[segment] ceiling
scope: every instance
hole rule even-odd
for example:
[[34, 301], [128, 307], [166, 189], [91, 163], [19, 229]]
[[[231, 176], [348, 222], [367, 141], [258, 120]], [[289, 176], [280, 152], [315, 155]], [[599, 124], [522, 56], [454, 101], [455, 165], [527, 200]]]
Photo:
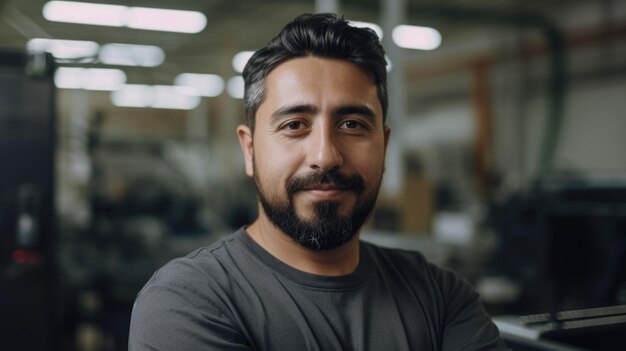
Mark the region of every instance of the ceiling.
[[[315, 12], [315, 2], [311, 0], [170, 0], [166, 1], [146, 0], [104, 0], [95, 2], [132, 6], [157, 7], [201, 11], [207, 18], [207, 27], [199, 34], [182, 34], [153, 31], [49, 22], [42, 17], [42, 9], [47, 0], [0, 0], [0, 48], [24, 48], [28, 39], [37, 37], [61, 39], [90, 40], [100, 44], [115, 43], [145, 44], [159, 46], [165, 51], [166, 59], [161, 66], [154, 68], [133, 68], [123, 67], [127, 74], [129, 83], [154, 84], [171, 84], [174, 77], [181, 72], [217, 73], [226, 78], [238, 74], [231, 68], [231, 59], [237, 52], [256, 49], [262, 46], [281, 29], [288, 20], [301, 13]], [[552, 11], [572, 2], [560, 0], [531, 1], [509, 0], [501, 1], [479, 0], [407, 0], [407, 21], [436, 25], [448, 39], [458, 33], [462, 34], [467, 29], [448, 25], [455, 16], [455, 11], [470, 10], [493, 14], [512, 14], [523, 10], [537, 12]], [[349, 19], [381, 23], [381, 2], [372, 0], [352, 0], [340, 2], [340, 11]], [[474, 15], [465, 15], [469, 20]], [[463, 11], [456, 14], [463, 17]]]
[[42, 17], [42, 10], [45, 0], [0, 0], [0, 47], [9, 48], [24, 48], [28, 39], [37, 37], [42, 38], [89, 40], [102, 44], [111, 43], [121, 43], [155, 45], [160, 47], [165, 51], [166, 61], [157, 68], [124, 68], [135, 83], [158, 84], [171, 84], [173, 77], [182, 72], [235, 74], [230, 65], [230, 60], [235, 53], [244, 50], [253, 50], [270, 38], [271, 34], [279, 30], [283, 19], [300, 12], [312, 12], [313, 6], [305, 2], [288, 2], [274, 1], [262, 4], [258, 1], [229, 1], [213, 0], [203, 1], [187, 0], [165, 1], [133, 1], [105, 0], [100, 3], [106, 3], [148, 7], [158, 7], [199, 11], [205, 14], [208, 23], [206, 28], [198, 34], [186, 34], [132, 29], [49, 22]]

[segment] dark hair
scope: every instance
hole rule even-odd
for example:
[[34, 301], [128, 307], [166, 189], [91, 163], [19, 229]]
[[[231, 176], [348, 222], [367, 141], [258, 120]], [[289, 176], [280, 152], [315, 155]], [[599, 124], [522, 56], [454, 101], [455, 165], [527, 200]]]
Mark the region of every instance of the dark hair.
[[244, 101], [246, 123], [254, 130], [256, 112], [265, 97], [265, 79], [272, 69], [288, 59], [307, 56], [343, 59], [352, 62], [364, 72], [372, 77], [376, 85], [383, 112], [383, 120], [386, 119], [388, 101], [386, 79], [387, 75], [385, 53], [377, 35], [373, 30], [366, 28], [358, 28], [350, 25], [348, 21], [333, 14], [305, 14], [299, 16], [285, 26], [279, 34], [264, 47], [255, 52], [246, 65], [243, 74], [245, 84]]

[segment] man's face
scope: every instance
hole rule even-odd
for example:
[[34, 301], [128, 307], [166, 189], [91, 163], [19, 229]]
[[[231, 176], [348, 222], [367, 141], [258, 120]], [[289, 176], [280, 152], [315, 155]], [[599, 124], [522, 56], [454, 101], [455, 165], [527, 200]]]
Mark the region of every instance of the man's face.
[[385, 151], [389, 133], [383, 123], [382, 110], [374, 81], [356, 66], [348, 61], [313, 57], [290, 59], [274, 68], [265, 80], [265, 98], [257, 110], [254, 135], [245, 127], [240, 127], [238, 131], [245, 157], [247, 174], [254, 177], [261, 203], [260, 216], [266, 216], [276, 226], [303, 246], [315, 250], [331, 249], [342, 245], [354, 237], [374, 206], [383, 173]]

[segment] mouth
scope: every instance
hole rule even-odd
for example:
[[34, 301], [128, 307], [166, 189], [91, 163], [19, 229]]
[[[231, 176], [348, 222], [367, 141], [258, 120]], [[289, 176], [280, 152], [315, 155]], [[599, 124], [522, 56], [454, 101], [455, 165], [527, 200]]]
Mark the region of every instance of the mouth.
[[323, 184], [318, 184], [306, 187], [301, 190], [306, 191], [342, 191], [347, 189], [344, 187], [333, 184], [325, 183], [321, 183]]
[[335, 198], [340, 197], [349, 192], [347, 188], [331, 184], [319, 184], [302, 189], [302, 192], [315, 199], [326, 200]]
[[337, 171], [330, 171], [323, 173], [319, 172], [290, 178], [286, 187], [287, 193], [290, 197], [300, 193], [314, 198], [314, 200], [323, 199], [328, 199], [338, 197], [343, 197], [349, 194], [358, 195], [364, 191], [364, 183], [362, 178], [358, 174], [348, 175], [341, 174]]

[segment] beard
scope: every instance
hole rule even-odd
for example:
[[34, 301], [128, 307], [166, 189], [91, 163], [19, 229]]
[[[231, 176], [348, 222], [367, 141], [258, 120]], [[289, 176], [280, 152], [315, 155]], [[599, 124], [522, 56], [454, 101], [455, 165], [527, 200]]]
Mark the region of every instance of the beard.
[[[335, 170], [324, 172], [313, 172], [303, 176], [294, 176], [289, 178], [285, 187], [286, 198], [277, 195], [269, 196], [265, 193], [259, 178], [257, 169], [254, 163], [254, 178], [259, 200], [268, 219], [299, 245], [310, 250], [317, 251], [329, 250], [339, 247], [353, 239], [369, 216], [375, 204], [380, 186], [380, 180], [367, 192], [362, 178], [359, 174], [347, 176]], [[321, 184], [330, 185], [355, 193], [356, 199], [355, 206], [345, 215], [339, 215], [339, 209], [342, 202], [331, 200], [318, 201], [313, 204], [313, 214], [312, 219], [308, 220], [298, 215], [293, 203], [294, 193], [314, 187]]]

